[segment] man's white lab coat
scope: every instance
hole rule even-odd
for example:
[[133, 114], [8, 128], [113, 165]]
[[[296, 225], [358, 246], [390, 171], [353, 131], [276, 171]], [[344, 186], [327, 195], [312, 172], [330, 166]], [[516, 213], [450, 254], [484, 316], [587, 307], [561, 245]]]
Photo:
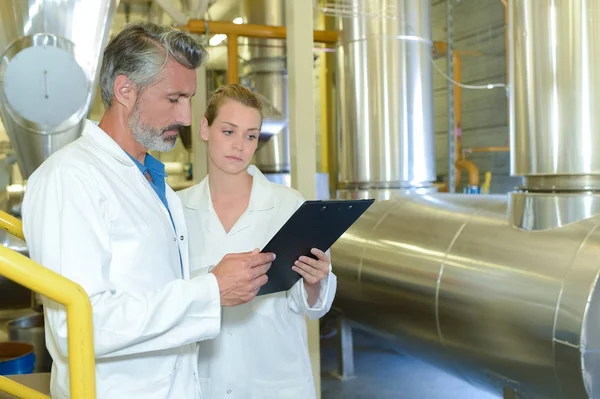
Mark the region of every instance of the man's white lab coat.
[[[313, 307], [309, 307], [302, 279], [289, 291], [258, 297], [244, 305], [223, 308], [221, 334], [215, 339], [199, 343], [199, 375], [203, 393], [210, 392], [209, 399], [310, 399], [316, 397], [308, 349], [305, 314], [312, 319], [318, 319], [329, 311], [336, 292], [336, 277], [332, 272], [321, 282], [319, 299]], [[256, 167], [250, 165], [248, 172], [254, 176], [248, 209], [227, 234], [213, 209], [207, 177], [194, 187], [178, 192], [182, 199], [190, 240], [190, 267], [193, 275], [204, 275], [228, 253], [244, 252], [263, 247], [276, 233], [305, 200], [297, 191], [268, 181]]]
[[[212, 274], [189, 280], [188, 239], [180, 200], [170, 188], [165, 190], [175, 229], [166, 208], [135, 164], [121, 148], [95, 124], [88, 121], [81, 138], [51, 156], [29, 179], [23, 205], [23, 226], [31, 258], [48, 268], [80, 284], [90, 297], [93, 309], [96, 368], [97, 398], [139, 398], [174, 399], [201, 398], [198, 387], [196, 342], [217, 336], [220, 329], [220, 297], [217, 282]], [[46, 333], [47, 346], [54, 361], [51, 383], [52, 398], [69, 398], [66, 315], [62, 306], [45, 299]], [[181, 253], [183, 269], [180, 264], [179, 251]]]

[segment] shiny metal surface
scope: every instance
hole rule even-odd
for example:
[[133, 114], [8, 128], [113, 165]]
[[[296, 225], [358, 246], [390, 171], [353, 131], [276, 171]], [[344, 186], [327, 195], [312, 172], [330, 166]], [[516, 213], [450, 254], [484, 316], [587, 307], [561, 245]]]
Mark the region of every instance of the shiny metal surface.
[[579, 0], [521, 0], [509, 2], [509, 59], [511, 158], [511, 171], [513, 175], [580, 175], [600, 173], [600, 142], [596, 133], [600, 130], [598, 110], [600, 103], [600, 76], [597, 72], [600, 68], [600, 43], [597, 39], [600, 32], [600, 2]]
[[589, 193], [534, 193], [513, 192], [509, 194], [508, 220], [514, 227], [532, 231], [546, 230], [567, 225], [600, 214], [600, 195]]
[[355, 189], [337, 190], [336, 195], [338, 199], [348, 200], [355, 199], [374, 199], [377, 201], [382, 201], [413, 194], [418, 195], [436, 193], [438, 188], [432, 186], [432, 187], [409, 188], [397, 189]]
[[[428, 187], [436, 180], [435, 170], [431, 25], [431, 9], [430, 0], [414, 0], [378, 1], [347, 0], [348, 9], [363, 10], [354, 16], [339, 18], [341, 35], [337, 49], [338, 105], [340, 110], [339, 165], [339, 189], [349, 189]], [[396, 19], [369, 16], [375, 15], [390, 4]]]
[[523, 184], [516, 189], [531, 192], [582, 192], [589, 191], [600, 192], [600, 175], [547, 175], [539, 176], [528, 176], [523, 178]]
[[34, 370], [35, 373], [46, 372], [50, 372], [52, 365], [52, 359], [46, 347], [45, 336], [45, 326], [43, 313], [35, 313], [35, 314], [24, 316], [10, 321], [7, 326], [10, 341], [15, 341], [28, 343], [34, 346], [34, 350], [36, 357], [36, 362]]
[[95, 94], [99, 63], [101, 52], [108, 39], [111, 22], [119, 0], [7, 0], [0, 2], [0, 114], [18, 159], [22, 174], [26, 178], [52, 153], [79, 136], [83, 121], [87, 114]]
[[[245, 62], [244, 71], [245, 77], [256, 91], [266, 97], [278, 111], [287, 117], [288, 113], [286, 57], [285, 43], [280, 40], [250, 39], [244, 39], [248, 45], [249, 59]], [[289, 132], [286, 126], [279, 134], [272, 138], [256, 152], [256, 164], [263, 173], [288, 173], [290, 168]], [[263, 24], [277, 26], [285, 26], [285, 0], [243, 0], [242, 5], [242, 13], [245, 17], [246, 23]]]
[[519, 398], [599, 398], [600, 358], [600, 299], [597, 287], [600, 268], [600, 217], [595, 217], [550, 230], [531, 232], [515, 229], [506, 219], [506, 198], [502, 196], [469, 196], [437, 194], [433, 195], [414, 195], [375, 203], [332, 248], [332, 258], [339, 281], [335, 305], [357, 325], [395, 340], [404, 351], [448, 370], [476, 385], [500, 395], [506, 387], [516, 389]]
[[[12, 281], [7, 279], [0, 275], [0, 309], [12, 309], [29, 307], [31, 304], [31, 291], [28, 289]], [[0, 244], [5, 247], [12, 249], [28, 257], [28, 249], [25, 242], [2, 229], [0, 229]]]
[[285, 115], [274, 106], [269, 99], [259, 93], [258, 94], [262, 102], [263, 114], [263, 118], [259, 138], [259, 148], [261, 148], [272, 140], [275, 140], [274, 136], [278, 136], [285, 133], [288, 122], [287, 116]]

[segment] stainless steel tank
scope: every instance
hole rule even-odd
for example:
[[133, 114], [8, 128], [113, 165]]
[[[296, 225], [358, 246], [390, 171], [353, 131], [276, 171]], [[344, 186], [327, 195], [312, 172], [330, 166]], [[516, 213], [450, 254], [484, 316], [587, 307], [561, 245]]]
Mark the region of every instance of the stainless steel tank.
[[[246, 52], [249, 57], [244, 61], [244, 75], [250, 86], [265, 97], [273, 107], [287, 118], [288, 112], [286, 56], [285, 41], [270, 39], [244, 39], [248, 47]], [[276, 136], [272, 137], [256, 151], [256, 164], [263, 173], [290, 173], [289, 131], [287, 126]], [[245, 15], [246, 23], [261, 24], [277, 26], [285, 26], [285, 0], [243, 0], [242, 5], [242, 14]]]
[[533, 232], [517, 229], [506, 219], [506, 197], [435, 195], [412, 195], [376, 203], [331, 249], [339, 285], [335, 304], [350, 319], [371, 330], [395, 340], [404, 351], [448, 370], [480, 387], [501, 394], [504, 387], [515, 389], [526, 398], [600, 398], [600, 295], [597, 288], [600, 266], [600, 217], [594, 217], [554, 229]]
[[78, 137], [96, 92], [98, 69], [101, 52], [108, 39], [112, 18], [119, 0], [5, 0], [0, 3], [0, 115], [18, 159], [22, 174], [26, 178], [52, 153]]
[[341, 35], [337, 50], [337, 94], [340, 113], [339, 144], [339, 188], [348, 190], [365, 189], [389, 189], [430, 187], [436, 178], [435, 170], [433, 96], [431, 18], [431, 7], [430, 0], [365, 1], [361, 0], [343, 0], [344, 9], [352, 11], [347, 15], [342, 15], [339, 19]]

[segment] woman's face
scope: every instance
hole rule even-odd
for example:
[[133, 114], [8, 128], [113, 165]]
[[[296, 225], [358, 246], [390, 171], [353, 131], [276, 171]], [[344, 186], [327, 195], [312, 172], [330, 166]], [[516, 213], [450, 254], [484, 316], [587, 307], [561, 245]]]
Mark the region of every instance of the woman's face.
[[207, 120], [203, 118], [201, 133], [202, 139], [208, 142], [208, 153], [210, 162], [222, 171], [231, 174], [237, 174], [246, 170], [257, 148], [262, 119], [260, 113], [257, 109], [246, 106], [235, 100], [228, 99], [219, 107], [216, 118], [209, 127]]

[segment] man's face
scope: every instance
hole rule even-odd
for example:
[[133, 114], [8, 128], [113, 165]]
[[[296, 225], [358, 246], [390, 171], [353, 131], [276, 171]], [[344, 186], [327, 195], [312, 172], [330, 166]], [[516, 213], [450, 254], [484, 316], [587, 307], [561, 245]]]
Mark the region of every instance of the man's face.
[[196, 74], [195, 70], [187, 68], [171, 59], [161, 72], [157, 81], [153, 84], [143, 89], [141, 93], [137, 93], [137, 99], [129, 120], [129, 126], [137, 141], [144, 147], [150, 150], [165, 152], [171, 150], [175, 145], [177, 137], [183, 127], [191, 125], [191, 97], [195, 94], [196, 86]]

